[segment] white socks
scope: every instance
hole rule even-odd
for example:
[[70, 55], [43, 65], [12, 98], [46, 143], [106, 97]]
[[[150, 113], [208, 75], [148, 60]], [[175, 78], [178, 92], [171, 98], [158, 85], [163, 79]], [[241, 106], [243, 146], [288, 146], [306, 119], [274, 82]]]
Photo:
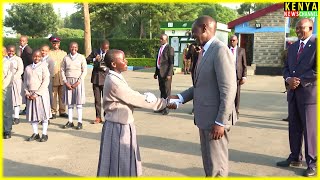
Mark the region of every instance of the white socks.
[[48, 120], [43, 120], [42, 123], [43, 129], [42, 134], [47, 135], [48, 124]]
[[82, 105], [77, 105], [78, 121], [78, 123], [82, 123]]
[[[43, 120], [42, 123], [43, 129], [42, 134], [47, 135], [48, 124], [48, 120]], [[34, 123], [30, 123], [32, 124], [33, 132], [34, 134], [38, 134], [39, 133], [38, 130], [38, 122], [32, 122]]]
[[[68, 108], [68, 121], [71, 123], [73, 119], [73, 110], [74, 106], [73, 105], [69, 105]], [[77, 105], [76, 108], [77, 108], [78, 118], [78, 122], [81, 123], [82, 123], [82, 105]]]
[[38, 134], [38, 122], [33, 122], [32, 125], [34, 134]]
[[18, 118], [19, 120], [20, 106], [15, 106], [14, 109], [14, 115], [13, 116], [14, 118]]
[[73, 105], [68, 105], [68, 120], [71, 124], [72, 123], [73, 117]]

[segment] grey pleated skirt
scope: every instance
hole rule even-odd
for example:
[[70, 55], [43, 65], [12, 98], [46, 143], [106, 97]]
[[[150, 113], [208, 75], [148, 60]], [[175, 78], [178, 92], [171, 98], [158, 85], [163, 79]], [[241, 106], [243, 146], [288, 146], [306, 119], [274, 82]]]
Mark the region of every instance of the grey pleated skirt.
[[22, 90], [22, 80], [20, 79], [15, 79], [17, 80], [13, 80], [12, 89], [12, 98], [13, 106], [19, 106], [21, 105], [26, 102], [22, 100], [24, 99], [24, 94]]
[[[69, 91], [65, 85], [64, 86], [63, 103], [66, 105], [76, 105], [85, 104], [85, 92], [84, 81], [82, 80], [78, 86], [74, 89], [70, 90]], [[75, 83], [76, 83], [78, 78], [67, 77], [67, 82], [71, 84], [71, 85]]]
[[45, 120], [50, 120], [48, 119], [52, 117], [50, 102], [49, 90], [47, 93], [46, 93], [42, 96], [38, 96], [36, 99], [32, 100], [27, 99], [27, 104], [26, 117], [28, 121], [33, 122]]
[[137, 143], [135, 124], [129, 124], [125, 125], [113, 122], [105, 121], [102, 131], [100, 149], [98, 168], [97, 176], [110, 176], [114, 177], [132, 176], [139, 176], [142, 174], [142, 170], [140, 154], [139, 147]]

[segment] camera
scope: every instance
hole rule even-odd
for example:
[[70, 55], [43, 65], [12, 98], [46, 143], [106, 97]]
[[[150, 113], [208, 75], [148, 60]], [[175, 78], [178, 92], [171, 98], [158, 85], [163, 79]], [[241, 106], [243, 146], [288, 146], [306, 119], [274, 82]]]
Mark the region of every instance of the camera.
[[103, 60], [99, 62], [99, 68], [105, 70], [107, 67], [104, 61]]

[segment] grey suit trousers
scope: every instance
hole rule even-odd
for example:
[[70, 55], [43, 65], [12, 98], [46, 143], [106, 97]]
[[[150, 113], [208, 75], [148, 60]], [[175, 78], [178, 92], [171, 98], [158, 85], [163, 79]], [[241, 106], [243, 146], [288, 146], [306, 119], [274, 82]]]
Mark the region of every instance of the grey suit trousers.
[[227, 130], [225, 129], [224, 135], [221, 139], [217, 140], [212, 140], [210, 130], [199, 129], [201, 148], [203, 164], [205, 173], [207, 177], [211, 176], [216, 177], [222, 176], [223, 177], [227, 177], [228, 175], [228, 141], [229, 143]]

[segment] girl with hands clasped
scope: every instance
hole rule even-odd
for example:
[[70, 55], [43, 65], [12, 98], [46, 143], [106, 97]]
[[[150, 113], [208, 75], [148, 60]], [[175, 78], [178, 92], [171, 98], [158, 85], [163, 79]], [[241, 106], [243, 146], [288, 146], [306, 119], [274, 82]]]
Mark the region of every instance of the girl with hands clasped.
[[84, 79], [87, 73], [87, 63], [85, 57], [77, 52], [78, 50], [78, 44], [75, 42], [71, 42], [69, 46], [70, 54], [64, 57], [63, 61], [61, 65], [61, 73], [64, 84], [65, 83], [63, 99], [64, 104], [68, 106], [68, 122], [62, 127], [65, 129], [74, 127], [73, 121], [73, 111], [74, 105], [76, 105], [78, 116], [78, 123], [76, 129], [79, 130], [83, 128], [82, 123], [82, 105], [85, 104], [85, 92]]
[[[48, 88], [50, 80], [50, 74], [46, 64], [41, 62], [41, 52], [38, 50], [33, 52], [33, 64], [28, 65], [25, 69], [24, 76], [24, 90], [27, 101], [26, 107], [27, 107], [26, 113], [26, 117], [29, 122], [31, 122], [33, 128], [33, 132], [32, 136], [27, 139], [27, 141], [39, 140], [41, 142], [46, 142], [48, 139], [47, 131], [49, 118], [53, 115], [51, 114], [50, 99], [49, 90]], [[43, 130], [41, 139], [38, 131], [38, 125], [39, 121], [42, 121]]]
[[124, 52], [120, 50], [113, 49], [108, 51], [104, 59], [105, 63], [109, 70], [105, 80], [103, 94], [103, 106], [105, 113], [105, 122], [103, 126], [101, 137], [100, 152], [97, 176], [138, 176], [142, 174], [140, 154], [136, 136], [136, 129], [134, 123], [133, 110], [138, 107], [156, 110], [160, 110], [166, 108], [166, 100], [162, 98], [157, 98], [151, 93], [140, 94], [140, 93], [131, 89], [122, 75], [122, 72], [127, 71], [127, 61]]

